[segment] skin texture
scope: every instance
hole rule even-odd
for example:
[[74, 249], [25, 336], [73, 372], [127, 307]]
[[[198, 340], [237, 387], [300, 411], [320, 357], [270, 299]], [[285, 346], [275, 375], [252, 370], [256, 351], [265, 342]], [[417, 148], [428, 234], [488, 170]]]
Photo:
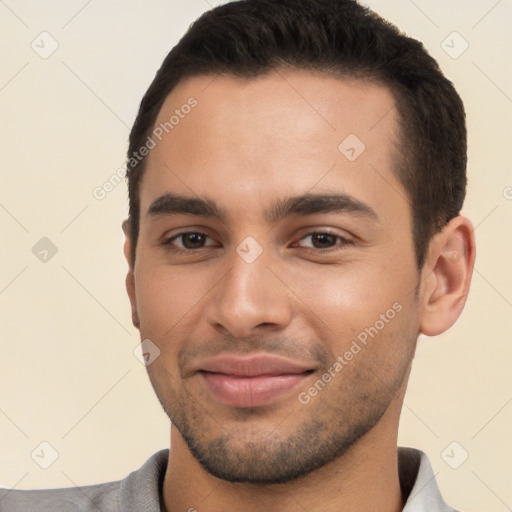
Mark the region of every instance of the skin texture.
[[[431, 242], [425, 268], [417, 269], [412, 236], [411, 209], [406, 192], [393, 173], [400, 136], [392, 93], [381, 85], [342, 80], [302, 71], [277, 70], [257, 79], [202, 76], [183, 81], [168, 97], [154, 126], [164, 122], [193, 96], [198, 104], [151, 150], [141, 185], [141, 223], [135, 263], [131, 259], [130, 227], [125, 223], [125, 254], [130, 265], [127, 282], [134, 324], [161, 352], [146, 369], [159, 400], [172, 422], [170, 458], [164, 484], [164, 500], [168, 510], [263, 510], [296, 511], [363, 510], [398, 511], [403, 505], [397, 473], [396, 442], [400, 412], [418, 334], [437, 335], [453, 325], [465, 303], [475, 256], [471, 223], [462, 216], [453, 219]], [[207, 359], [220, 354], [274, 354], [299, 362], [312, 370], [300, 384], [267, 405], [253, 407], [230, 406], [216, 400], [195, 370]], [[265, 214], [277, 201], [306, 194], [347, 195], [372, 209], [374, 216], [347, 210], [289, 215], [276, 221]], [[147, 213], [154, 201], [166, 193], [214, 201], [225, 215], [220, 219], [202, 215]], [[365, 144], [365, 150], [352, 162], [337, 147], [352, 133]], [[236, 251], [248, 236], [256, 241], [262, 253], [250, 264]], [[299, 400], [331, 368], [331, 380], [305, 404]], [[359, 335], [372, 325], [376, 331], [358, 351], [352, 347]], [[203, 233], [205, 237], [180, 237], [183, 233]], [[342, 369], [332, 366], [343, 356]], [[353, 358], [344, 356], [352, 348]]]

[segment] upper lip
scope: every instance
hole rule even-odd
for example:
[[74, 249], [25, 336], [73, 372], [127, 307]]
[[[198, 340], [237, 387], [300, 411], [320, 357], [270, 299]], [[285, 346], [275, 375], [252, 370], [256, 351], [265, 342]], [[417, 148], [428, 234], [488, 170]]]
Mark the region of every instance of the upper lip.
[[266, 375], [273, 376], [288, 374], [299, 374], [314, 370], [311, 366], [301, 362], [291, 360], [281, 357], [263, 354], [241, 357], [243, 356], [228, 355], [218, 356], [208, 360], [198, 366], [197, 371], [203, 371], [243, 377], [254, 377]]

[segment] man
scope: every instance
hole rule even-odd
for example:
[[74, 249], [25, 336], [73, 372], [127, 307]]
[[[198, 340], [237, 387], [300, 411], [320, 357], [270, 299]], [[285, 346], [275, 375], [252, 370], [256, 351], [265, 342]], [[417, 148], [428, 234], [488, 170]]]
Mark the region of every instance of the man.
[[451, 511], [442, 499], [426, 454], [411, 448], [396, 448], [399, 417], [419, 333], [434, 336], [447, 330], [460, 315], [468, 293], [475, 254], [472, 224], [460, 214], [465, 194], [466, 136], [463, 106], [455, 90], [420, 44], [352, 0], [248, 0], [224, 5], [203, 15], [169, 54], [144, 97], [130, 137], [128, 156], [130, 213], [123, 226], [129, 271], [126, 280], [134, 324], [140, 331], [150, 379], [161, 405], [172, 421], [170, 450], [162, 450], [123, 481], [71, 489], [3, 492], [1, 511], [243, 511]]

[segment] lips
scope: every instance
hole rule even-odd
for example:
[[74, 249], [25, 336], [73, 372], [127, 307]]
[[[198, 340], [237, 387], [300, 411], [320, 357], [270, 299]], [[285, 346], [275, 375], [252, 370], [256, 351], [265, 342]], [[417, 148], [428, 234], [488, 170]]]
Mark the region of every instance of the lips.
[[224, 404], [239, 407], [254, 407], [266, 405], [283, 397], [305, 382], [314, 370], [311, 365], [279, 357], [267, 355], [257, 355], [248, 357], [220, 356], [202, 363], [197, 372], [202, 383], [214, 399]]

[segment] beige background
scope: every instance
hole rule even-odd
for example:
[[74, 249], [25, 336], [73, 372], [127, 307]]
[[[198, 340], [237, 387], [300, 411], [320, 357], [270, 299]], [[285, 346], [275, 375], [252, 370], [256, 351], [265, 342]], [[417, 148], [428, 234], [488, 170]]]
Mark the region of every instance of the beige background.
[[[0, 487], [35, 488], [81, 485], [123, 478], [156, 451], [168, 446], [168, 421], [155, 398], [143, 366], [133, 354], [139, 336], [131, 324], [124, 284], [126, 265], [122, 257], [121, 222], [127, 211], [127, 192], [123, 182], [98, 201], [92, 193], [123, 165], [128, 134], [141, 98], [165, 55], [195, 18], [211, 6], [205, 0], [146, 1], [52, 0], [48, 1], [0, 0], [0, 135], [1, 153], [0, 220], [1, 231], [0, 304], [1, 323], [0, 394]], [[461, 93], [467, 107], [470, 136], [469, 191], [465, 211], [476, 226], [478, 253], [471, 295], [460, 321], [447, 334], [420, 342], [404, 408], [399, 443], [422, 448], [429, 455], [446, 501], [467, 511], [512, 511], [512, 388], [511, 384], [512, 278], [509, 269], [512, 253], [511, 97], [512, 1], [496, 0], [373, 0], [365, 2], [411, 35], [422, 40]], [[48, 237], [59, 251], [45, 263], [39, 260], [31, 250], [42, 237]], [[40, 53], [51, 50], [52, 38], [59, 43], [56, 51], [45, 60], [31, 48], [32, 41]], [[37, 464], [50, 463], [53, 449], [59, 457], [45, 470]], [[458, 58], [452, 58], [465, 44], [455, 31], [470, 45]], [[470, 456], [457, 470], [450, 467], [461, 462], [466, 451]]]

